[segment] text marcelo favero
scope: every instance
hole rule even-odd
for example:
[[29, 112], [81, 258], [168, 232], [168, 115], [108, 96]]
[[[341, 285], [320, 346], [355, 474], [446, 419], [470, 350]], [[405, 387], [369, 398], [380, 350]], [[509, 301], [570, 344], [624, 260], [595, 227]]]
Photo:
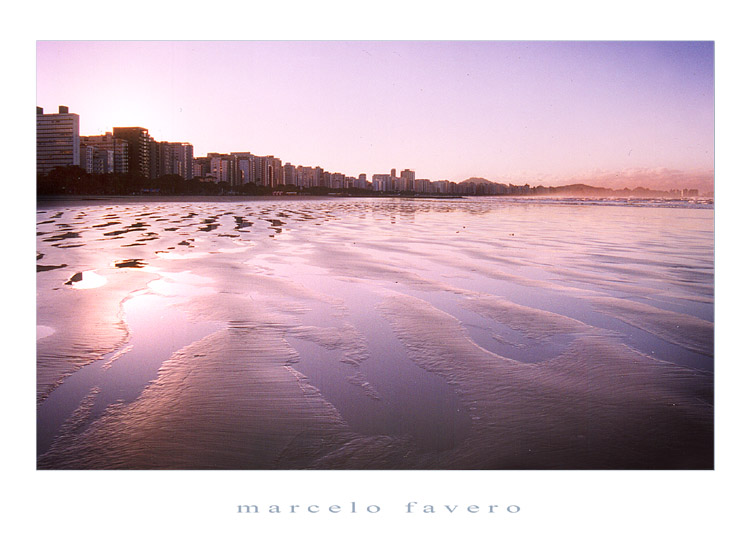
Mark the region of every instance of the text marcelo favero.
[[[381, 512], [381, 506], [373, 504], [366, 505], [355, 502], [350, 502], [344, 505], [319, 505], [315, 504], [307, 505], [292, 504], [288, 505], [279, 505], [273, 504], [265, 506], [251, 505], [237, 505], [237, 513], [244, 514], [312, 514], [323, 513], [338, 514], [342, 513], [347, 514], [376, 514]], [[409, 502], [402, 506], [403, 512], [409, 514], [417, 513], [432, 514], [462, 514], [466, 513], [477, 514], [481, 513], [490, 514], [508, 513], [513, 514], [520, 512], [521, 508], [517, 505], [510, 505], [506, 507], [498, 505], [444, 505], [423, 504], [418, 502]]]

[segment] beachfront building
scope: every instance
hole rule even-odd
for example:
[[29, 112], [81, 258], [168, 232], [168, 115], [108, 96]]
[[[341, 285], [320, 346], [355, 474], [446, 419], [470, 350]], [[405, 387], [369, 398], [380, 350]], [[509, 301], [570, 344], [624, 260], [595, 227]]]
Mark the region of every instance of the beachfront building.
[[409, 169], [401, 170], [400, 177], [400, 185], [399, 189], [405, 191], [415, 191], [415, 172]]
[[99, 148], [81, 143], [80, 148], [80, 165], [88, 174], [106, 174], [114, 172], [114, 155], [113, 151]]
[[250, 183], [253, 176], [253, 162], [251, 156], [237, 156], [237, 165], [239, 180], [239, 185], [244, 185]]
[[457, 184], [454, 182], [446, 180], [440, 180], [432, 183], [432, 192], [442, 194], [450, 194], [457, 193]]
[[238, 184], [237, 156], [233, 155], [214, 153], [209, 153], [207, 157], [209, 158], [209, 175], [216, 179], [216, 182], [224, 182], [232, 186]]
[[361, 173], [355, 181], [354, 180], [353, 186], [356, 188], [363, 189], [367, 189], [368, 187], [367, 176], [365, 173]]
[[345, 181], [346, 177], [344, 174], [336, 172], [331, 174], [330, 185], [329, 187], [335, 189], [341, 189], [345, 187]]
[[298, 165], [296, 168], [296, 178], [297, 186], [301, 187], [308, 188], [312, 185], [313, 168], [308, 166], [304, 166]]
[[281, 160], [271, 155], [269, 156], [253, 156], [253, 181], [256, 185], [274, 187], [283, 183], [283, 172]]
[[128, 173], [128, 144], [125, 140], [114, 137], [113, 132], [107, 132], [103, 135], [84, 135], [80, 136], [81, 147], [85, 146], [106, 152], [108, 156], [111, 156], [111, 161], [105, 165], [99, 166], [92, 163], [93, 171], [86, 170], [89, 172], [99, 172], [100, 169], [105, 169], [107, 173]]
[[291, 164], [292, 163], [286, 162], [283, 168], [283, 185], [291, 185], [298, 186], [297, 181], [297, 174], [296, 167]]
[[231, 152], [230, 155], [236, 162], [236, 174], [234, 180], [235, 185], [240, 186], [255, 182], [255, 169], [257, 161], [252, 153], [248, 152]]
[[320, 186], [322, 181], [323, 171], [321, 167], [301, 166], [297, 166], [296, 171], [297, 186], [305, 188]]
[[193, 178], [193, 147], [190, 143], [165, 141], [161, 142], [152, 141], [150, 144], [150, 178], [158, 178], [167, 175], [177, 175], [185, 179], [189, 180]]
[[418, 193], [431, 193], [432, 191], [431, 181], [428, 179], [414, 179], [414, 191]]
[[373, 191], [393, 191], [394, 185], [393, 174], [373, 174], [372, 179]]
[[210, 174], [210, 158], [206, 157], [194, 157], [193, 162], [193, 178], [204, 178]]
[[150, 162], [152, 137], [150, 137], [147, 129], [140, 127], [113, 127], [113, 133], [114, 137], [127, 141], [128, 145], [128, 172], [138, 174], [146, 178], [151, 178], [151, 166]]
[[291, 177], [291, 171], [289, 167], [282, 166], [281, 160], [272, 156], [256, 156], [249, 152], [233, 152], [229, 154], [215, 153], [208, 153], [206, 157], [193, 158], [193, 176], [200, 177], [212, 176], [218, 182], [226, 182], [231, 186], [239, 186], [251, 183], [260, 186], [274, 187], [285, 183], [285, 175]]
[[79, 115], [69, 112], [69, 108], [65, 106], [59, 106], [58, 114], [44, 114], [43, 108], [37, 106], [37, 173], [47, 174], [56, 167], [75, 166], [80, 166], [80, 150]]

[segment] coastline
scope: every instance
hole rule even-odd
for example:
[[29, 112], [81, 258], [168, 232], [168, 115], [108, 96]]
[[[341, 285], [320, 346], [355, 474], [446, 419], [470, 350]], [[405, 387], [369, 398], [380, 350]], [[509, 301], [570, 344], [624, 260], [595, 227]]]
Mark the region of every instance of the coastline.
[[231, 202], [254, 201], [311, 201], [361, 199], [370, 199], [433, 200], [456, 200], [477, 199], [490, 200], [542, 202], [548, 201], [556, 203], [617, 202], [637, 203], [647, 201], [682, 203], [691, 203], [702, 206], [713, 206], [714, 198], [710, 196], [688, 197], [648, 196], [644, 197], [633, 195], [628, 196], [610, 195], [603, 196], [597, 195], [584, 196], [571, 194], [549, 195], [532, 194], [528, 195], [501, 195], [441, 194], [409, 194], [374, 192], [369, 194], [332, 193], [317, 195], [312, 194], [276, 195], [249, 195], [245, 194], [201, 195], [188, 194], [180, 195], [99, 195], [95, 194], [61, 195], [37, 195], [35, 200], [38, 208], [64, 203], [77, 204], [128, 203], [179, 202]]

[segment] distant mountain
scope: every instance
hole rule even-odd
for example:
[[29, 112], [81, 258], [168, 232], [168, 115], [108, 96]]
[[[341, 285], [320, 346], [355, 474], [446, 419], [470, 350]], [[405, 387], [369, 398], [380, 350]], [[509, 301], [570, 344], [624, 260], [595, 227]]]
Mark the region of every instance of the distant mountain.
[[[639, 186], [633, 189], [625, 188], [621, 189], [593, 186], [586, 184], [578, 183], [561, 186], [531, 186], [527, 184], [523, 186], [493, 182], [481, 177], [472, 177], [458, 183], [458, 193], [463, 193], [471, 195], [548, 195], [586, 197], [656, 197], [675, 196], [674, 192], [650, 189]], [[696, 190], [691, 190], [690, 195], [698, 195]], [[679, 191], [675, 191], [679, 196]]]
[[591, 186], [584, 184], [579, 183], [569, 185], [554, 187], [550, 187], [550, 189], [556, 192], [573, 193], [589, 193], [593, 192], [597, 193], [606, 192], [611, 192], [614, 190], [607, 188], [597, 187]]
[[478, 184], [498, 184], [496, 183], [488, 180], [484, 178], [478, 177], [471, 177], [460, 182], [457, 184], [467, 184], [471, 183]]

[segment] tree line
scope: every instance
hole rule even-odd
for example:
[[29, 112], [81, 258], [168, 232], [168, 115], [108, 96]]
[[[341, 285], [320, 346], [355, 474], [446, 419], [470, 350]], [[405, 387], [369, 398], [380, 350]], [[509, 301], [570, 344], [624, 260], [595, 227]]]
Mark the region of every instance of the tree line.
[[355, 188], [338, 189], [323, 187], [312, 187], [306, 188], [292, 185], [268, 186], [259, 186], [252, 182], [239, 186], [232, 186], [226, 182], [204, 182], [197, 179], [186, 179], [178, 175], [172, 174], [152, 179], [133, 173], [115, 173], [97, 174], [87, 173], [85, 169], [78, 166], [57, 167], [46, 174], [37, 174], [37, 196], [76, 195], [95, 195], [104, 196], [129, 195], [270, 195], [276, 192], [296, 193], [310, 195], [326, 195], [332, 193], [343, 193], [351, 195], [373, 195], [372, 191]]

